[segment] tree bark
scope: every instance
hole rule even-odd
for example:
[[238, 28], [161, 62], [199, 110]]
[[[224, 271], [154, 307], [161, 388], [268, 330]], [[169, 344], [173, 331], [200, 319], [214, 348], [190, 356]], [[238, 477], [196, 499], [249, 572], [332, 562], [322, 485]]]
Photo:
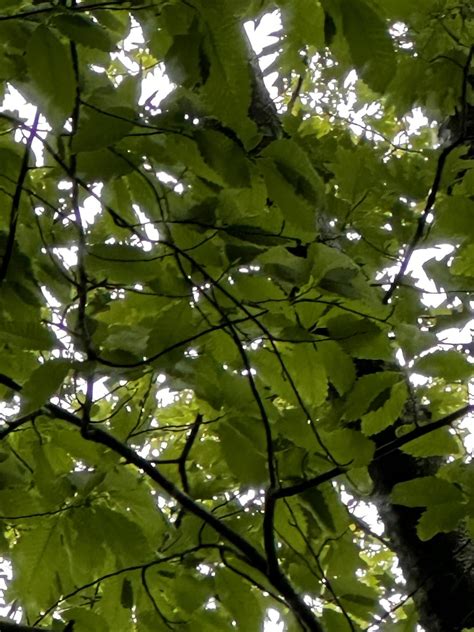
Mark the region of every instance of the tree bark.
[[[420, 624], [429, 632], [460, 632], [465, 628], [474, 627], [474, 545], [467, 533], [461, 529], [448, 533], [441, 533], [426, 541], [421, 541], [416, 534], [416, 525], [422, 513], [421, 509], [392, 504], [388, 498], [395, 484], [423, 476], [436, 474], [439, 464], [435, 459], [416, 459], [398, 449], [386, 456], [372, 463], [369, 470], [374, 483], [374, 500], [385, 527], [385, 534], [398, 558], [407, 584], [407, 593], [412, 594], [419, 616]], [[389, 433], [383, 433], [383, 443], [395, 438], [395, 432], [391, 428]]]

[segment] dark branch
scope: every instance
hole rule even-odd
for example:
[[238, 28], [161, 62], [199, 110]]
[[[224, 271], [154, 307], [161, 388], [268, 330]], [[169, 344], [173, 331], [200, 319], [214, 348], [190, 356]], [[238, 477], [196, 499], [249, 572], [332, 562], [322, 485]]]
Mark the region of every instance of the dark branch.
[[23, 186], [28, 172], [28, 166], [32, 143], [36, 136], [40, 113], [37, 108], [33, 123], [28, 137], [26, 141], [23, 157], [12, 201], [10, 210], [9, 231], [0, 268], [0, 285], [6, 277], [13, 252], [20, 208], [21, 195], [23, 190]]
[[[379, 447], [375, 450], [373, 460], [379, 460], [403, 446], [436, 430], [447, 426], [457, 420], [466, 416], [474, 411], [474, 405], [469, 405], [436, 421], [430, 423], [426, 425], [420, 426], [390, 442]], [[281, 498], [293, 496], [332, 480], [347, 472], [349, 468], [345, 468], [337, 466], [328, 471], [290, 486], [285, 487], [275, 492], [275, 498]]]

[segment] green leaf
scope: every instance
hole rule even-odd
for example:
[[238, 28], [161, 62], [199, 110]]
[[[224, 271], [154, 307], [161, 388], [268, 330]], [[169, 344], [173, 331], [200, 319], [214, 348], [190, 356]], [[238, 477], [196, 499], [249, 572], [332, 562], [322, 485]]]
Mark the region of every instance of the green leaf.
[[114, 50], [115, 46], [115, 41], [110, 32], [84, 15], [68, 13], [55, 16], [53, 23], [56, 28], [64, 35], [71, 40], [86, 47], [96, 49], [107, 52]]
[[22, 400], [21, 409], [21, 415], [26, 415], [32, 412], [39, 410], [51, 397], [57, 393], [72, 366], [70, 361], [53, 359], [46, 362], [38, 367], [30, 376], [27, 381], [23, 386], [21, 393]]
[[210, 596], [211, 587], [204, 577], [197, 578], [191, 576], [185, 572], [176, 576], [173, 591], [176, 599], [176, 603], [182, 611], [191, 614], [201, 607]]
[[[292, 401], [298, 402], [298, 395], [306, 405], [315, 406], [319, 406], [325, 401], [328, 390], [328, 383], [323, 359], [311, 343], [303, 343], [294, 346], [290, 354], [283, 354], [283, 361], [287, 369], [294, 384], [296, 392], [292, 392]], [[303, 366], [305, 370], [301, 370]]]
[[[266, 459], [264, 453], [260, 450], [260, 446], [255, 444], [245, 431], [245, 426], [240, 427], [231, 423], [220, 423], [218, 429], [221, 450], [230, 470], [240, 483], [249, 487], [262, 485], [266, 483], [268, 476], [266, 464]], [[252, 419], [248, 421], [254, 424], [259, 423], [257, 420]]]
[[367, 436], [371, 436], [380, 432], [392, 424], [402, 415], [405, 404], [408, 398], [408, 389], [405, 381], [400, 381], [392, 386], [388, 396], [382, 406], [364, 415], [361, 420], [361, 426], [362, 430]]
[[74, 621], [73, 630], [75, 632], [90, 632], [92, 629], [95, 632], [109, 632], [110, 628], [104, 617], [88, 608], [70, 608], [62, 612], [62, 617], [68, 621]]
[[216, 581], [216, 585], [218, 596], [237, 623], [237, 629], [244, 630], [251, 632], [257, 632], [261, 630], [264, 611], [261, 605], [254, 594], [251, 586], [246, 582], [241, 582], [238, 575], [227, 569], [220, 569], [217, 575]]
[[310, 45], [320, 48], [324, 48], [324, 12], [318, 0], [289, 0], [281, 3], [282, 7], [282, 21], [291, 43], [299, 47], [303, 45]]
[[434, 476], [427, 476], [396, 484], [393, 489], [391, 495], [392, 502], [411, 507], [427, 507], [429, 506], [462, 501], [464, 495], [457, 486], [444, 479]]
[[413, 370], [424, 375], [441, 378], [450, 381], [462, 380], [471, 377], [473, 373], [473, 366], [468, 360], [466, 356], [458, 352], [449, 350], [447, 351], [443, 350], [434, 352], [426, 355], [416, 361]]
[[77, 163], [78, 175], [87, 181], [93, 182], [99, 180], [105, 181], [131, 173], [134, 169], [132, 164], [119, 155], [107, 149], [99, 149], [99, 150], [87, 152], [83, 151], [78, 155]]
[[65, 44], [46, 26], [40, 25], [34, 31], [27, 48], [26, 57], [32, 83], [45, 110], [45, 114], [51, 123], [60, 128], [64, 123], [67, 117], [71, 115], [74, 103], [76, 87], [72, 62], [69, 47]]
[[42, 524], [24, 531], [11, 551], [10, 558], [15, 566], [16, 573], [9, 590], [10, 598], [17, 598], [23, 596], [23, 591], [27, 591], [29, 601], [25, 604], [27, 613], [33, 616], [40, 609], [46, 608], [54, 599], [55, 593], [58, 588], [56, 569], [58, 564], [62, 564], [61, 573], [67, 577], [68, 565], [67, 552], [61, 545], [61, 530], [57, 520]]
[[441, 456], [458, 455], [460, 448], [459, 443], [447, 428], [441, 428], [426, 435], [408, 443], [401, 447], [404, 452], [416, 457], [426, 457]]
[[386, 391], [400, 381], [400, 375], [396, 372], [390, 370], [385, 372], [380, 372], [360, 377], [356, 382], [354, 386], [347, 396], [346, 404], [346, 408], [344, 416], [348, 421], [359, 419], [367, 411], [374, 400], [382, 393]]
[[327, 277], [328, 273], [334, 270], [344, 270], [348, 276], [349, 279], [353, 278], [354, 274], [357, 268], [352, 259], [336, 249], [317, 242], [310, 247], [310, 257], [312, 265], [312, 273], [316, 283]]
[[302, 493], [300, 497], [302, 504], [308, 508], [322, 527], [331, 533], [335, 533], [336, 529], [329, 505], [323, 493], [318, 488], [313, 488]]
[[133, 127], [134, 111], [129, 108], [120, 106], [110, 107], [105, 110], [99, 111], [95, 109], [84, 107], [79, 122], [79, 128], [72, 142], [72, 151], [77, 152], [88, 152], [97, 150], [114, 144], [128, 134]]
[[264, 158], [271, 158], [282, 176], [293, 185], [296, 194], [307, 200], [309, 203], [317, 205], [322, 203], [323, 199], [324, 185], [321, 178], [310, 161], [309, 157], [301, 146], [293, 140], [287, 139], [281, 139], [273, 142], [260, 154]]
[[221, 175], [223, 179], [230, 187], [237, 188], [241, 188], [250, 186], [250, 176], [249, 165], [241, 148], [227, 136], [223, 133], [210, 129], [203, 131], [199, 131], [195, 133], [199, 151], [201, 155], [214, 172]]
[[417, 524], [417, 533], [420, 539], [425, 541], [430, 539], [439, 533], [448, 533], [455, 530], [459, 523], [466, 516], [466, 505], [456, 502], [446, 502], [434, 505], [430, 505], [423, 513]]
[[347, 40], [352, 59], [363, 80], [375, 91], [383, 93], [394, 75], [396, 67], [396, 59], [393, 44], [388, 32], [388, 26], [370, 6], [362, 0], [354, 0], [349, 3], [343, 1], [339, 4], [342, 14], [344, 34]]
[[397, 342], [399, 343], [403, 351], [406, 360], [410, 360], [421, 352], [436, 345], [438, 341], [436, 335], [430, 332], [421, 331], [418, 326], [406, 323], [398, 323], [395, 329]]
[[467, 244], [459, 249], [457, 253], [451, 266], [451, 273], [459, 275], [463, 275], [471, 277], [473, 276], [474, 262], [474, 244]]
[[320, 356], [323, 362], [330, 381], [335, 387], [340, 395], [344, 395], [352, 386], [356, 378], [355, 366], [350, 356], [342, 350], [342, 348], [334, 341], [328, 340], [321, 343], [317, 346]]
[[234, 129], [243, 141], [251, 146], [255, 145], [256, 126], [248, 117], [251, 94], [251, 87], [246, 47], [240, 35], [240, 26], [239, 21], [233, 10], [233, 4], [223, 4], [218, 0], [200, 0], [199, 4], [201, 9], [204, 25], [203, 30], [206, 34], [201, 51], [201, 69], [209, 63], [209, 75], [202, 88], [203, 98], [210, 111], [226, 125]]
[[346, 428], [342, 428], [327, 433], [323, 433], [323, 440], [324, 444], [334, 459], [342, 466], [354, 467], [355, 468], [366, 466], [371, 462], [375, 449], [375, 444], [360, 432]]
[[38, 350], [50, 350], [57, 341], [53, 333], [46, 328], [37, 323], [28, 321], [16, 320], [13, 322], [0, 318], [0, 339], [9, 346], [11, 345], [19, 349]]

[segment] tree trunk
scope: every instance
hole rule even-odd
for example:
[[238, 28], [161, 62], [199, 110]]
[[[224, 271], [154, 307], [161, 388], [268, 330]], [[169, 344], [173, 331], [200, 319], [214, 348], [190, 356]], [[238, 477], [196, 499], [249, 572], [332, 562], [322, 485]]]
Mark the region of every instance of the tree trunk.
[[[416, 478], [435, 474], [438, 464], [436, 459], [416, 459], [398, 449], [372, 463], [369, 470], [374, 483], [374, 500], [385, 527], [385, 533], [399, 559], [401, 568], [407, 583], [407, 592], [412, 595], [419, 615], [420, 624], [429, 632], [458, 632], [474, 626], [474, 545], [467, 533], [460, 529], [449, 533], [441, 533], [426, 541], [421, 541], [416, 534], [416, 526], [421, 514], [421, 510], [391, 503], [389, 499], [394, 485]], [[382, 444], [395, 438], [395, 432], [391, 428], [389, 433], [383, 433]]]

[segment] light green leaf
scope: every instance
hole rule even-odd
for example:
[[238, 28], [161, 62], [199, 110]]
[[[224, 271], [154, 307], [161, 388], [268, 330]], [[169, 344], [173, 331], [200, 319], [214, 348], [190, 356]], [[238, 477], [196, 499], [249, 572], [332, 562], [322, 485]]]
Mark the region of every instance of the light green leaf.
[[39, 410], [51, 397], [57, 393], [72, 366], [70, 361], [53, 359], [48, 361], [41, 365], [32, 373], [27, 381], [23, 386], [21, 393], [22, 400], [21, 409], [21, 415], [26, 415], [32, 412]]
[[283, 359], [297, 392], [292, 394], [292, 400], [297, 403], [297, 393], [306, 405], [315, 406], [319, 406], [325, 401], [328, 390], [328, 382], [323, 359], [311, 343], [302, 343], [294, 346], [290, 354], [284, 354]]
[[400, 448], [406, 453], [416, 457], [424, 457], [441, 456], [458, 455], [460, 450], [460, 444], [447, 428], [440, 428], [420, 438], [410, 442]]
[[90, 632], [94, 629], [94, 632], [109, 632], [110, 629], [104, 617], [93, 611], [89, 608], [73, 608], [62, 611], [62, 617], [68, 621], [74, 621], [74, 625], [73, 628], [74, 632]]
[[322, 434], [324, 444], [334, 459], [342, 466], [354, 467], [355, 468], [366, 466], [371, 462], [375, 449], [375, 443], [362, 434], [361, 432], [347, 428], [343, 428]]
[[466, 505], [456, 502], [446, 502], [434, 505], [430, 505], [423, 513], [417, 524], [417, 532], [420, 540], [427, 541], [439, 533], [448, 533], [456, 529], [457, 525], [466, 516]]
[[62, 43], [52, 30], [41, 24], [35, 30], [29, 42], [26, 55], [31, 80], [45, 109], [45, 113], [51, 124], [61, 127], [72, 112], [76, 90], [73, 67], [69, 48], [66, 44]]
[[62, 571], [67, 578], [68, 561], [67, 552], [61, 544], [61, 531], [57, 520], [22, 531], [21, 536], [17, 540], [9, 556], [16, 570], [9, 592], [11, 598], [22, 598], [25, 591], [28, 595], [28, 601], [23, 605], [28, 615], [35, 616], [38, 611], [47, 607], [55, 599], [55, 593], [58, 589], [56, 571], [58, 563], [61, 563]]
[[353, 278], [357, 271], [357, 267], [352, 259], [338, 250], [320, 243], [316, 243], [311, 246], [309, 254], [312, 265], [312, 273], [316, 283], [327, 277], [328, 273], [334, 270], [338, 271], [341, 270], [348, 275], [349, 280]]
[[335, 387], [340, 395], [344, 395], [353, 384], [356, 378], [355, 366], [350, 356], [341, 348], [339, 344], [331, 340], [327, 340], [317, 345], [317, 348], [324, 365], [330, 381]]
[[252, 632], [258, 632], [262, 627], [262, 622], [264, 611], [256, 596], [253, 592], [251, 585], [247, 582], [242, 582], [238, 575], [227, 569], [219, 569], [216, 579], [216, 587], [219, 598], [230, 613], [237, 623], [237, 629]]
[[418, 326], [406, 323], [398, 323], [395, 328], [396, 338], [402, 349], [406, 360], [409, 360], [421, 352], [431, 347], [436, 345], [438, 341], [436, 335], [433, 333], [420, 330]]
[[468, 360], [466, 356], [453, 350], [444, 350], [431, 353], [424, 356], [415, 362], [413, 370], [424, 375], [442, 378], [448, 381], [462, 380], [471, 377], [474, 372], [474, 366]]
[[395, 422], [401, 415], [408, 397], [408, 389], [405, 381], [400, 381], [392, 386], [390, 390], [390, 394], [384, 402], [382, 406], [364, 415], [361, 420], [361, 426], [362, 430], [367, 436], [371, 436], [380, 432]]
[[467, 244], [459, 250], [454, 258], [453, 262], [450, 269], [453, 275], [463, 275], [471, 277], [474, 275], [474, 244]]
[[360, 377], [348, 395], [347, 399], [346, 408], [344, 416], [346, 420], [350, 421], [359, 419], [369, 408], [374, 400], [382, 393], [392, 388], [400, 379], [399, 373], [392, 371], [380, 372]]

